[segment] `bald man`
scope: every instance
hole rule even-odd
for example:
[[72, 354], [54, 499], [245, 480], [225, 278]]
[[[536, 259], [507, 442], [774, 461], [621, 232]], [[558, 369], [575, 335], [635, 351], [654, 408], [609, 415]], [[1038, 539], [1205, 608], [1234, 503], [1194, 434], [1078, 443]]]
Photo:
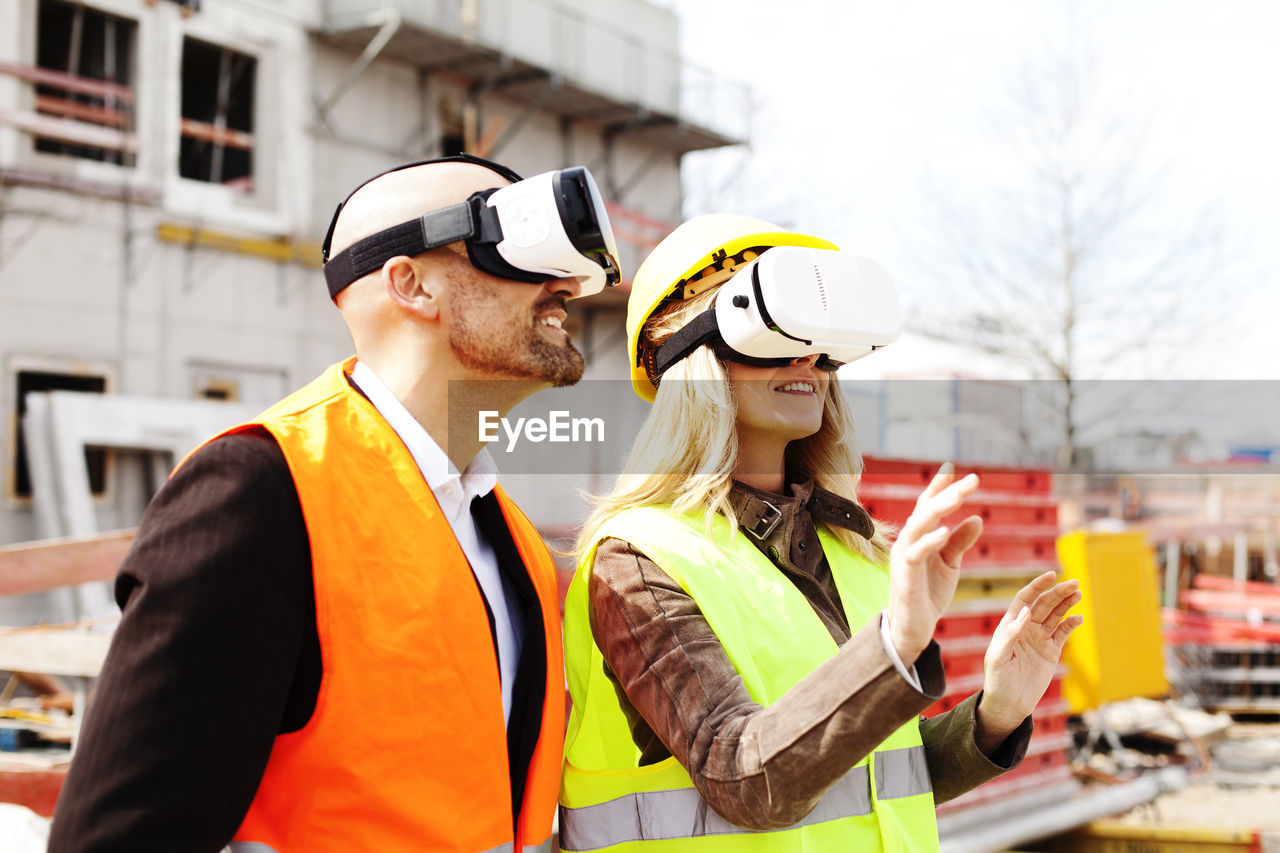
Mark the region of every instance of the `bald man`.
[[482, 272], [461, 240], [412, 255], [383, 252], [365, 274], [347, 262], [387, 230], [519, 178], [500, 165], [464, 156], [394, 169], [363, 184], [340, 208], [330, 232], [329, 288], [351, 334], [357, 354], [248, 423], [212, 440], [188, 457], [149, 506], [115, 587], [123, 614], [53, 822], [50, 851], [218, 851], [228, 844], [235, 853], [434, 850], [549, 850], [565, 727], [559, 621], [553, 565], [537, 533], [496, 484], [496, 470], [475, 429], [449, 431], [450, 418], [476, 425], [479, 409], [506, 412], [535, 390], [577, 382], [584, 360], [560, 327], [567, 300], [580, 294], [577, 278], [518, 281]]

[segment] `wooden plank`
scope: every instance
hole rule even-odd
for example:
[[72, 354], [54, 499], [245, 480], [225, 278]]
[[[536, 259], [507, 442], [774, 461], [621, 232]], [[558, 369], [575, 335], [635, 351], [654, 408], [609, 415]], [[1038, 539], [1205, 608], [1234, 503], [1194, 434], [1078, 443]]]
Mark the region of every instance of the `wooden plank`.
[[261, 257], [280, 262], [295, 262], [315, 268], [321, 267], [319, 244], [292, 241], [286, 238], [274, 239], [248, 237], [204, 228], [198, 229], [176, 223], [162, 222], [156, 226], [156, 237], [163, 242], [220, 250]]
[[94, 632], [71, 630], [54, 630], [35, 628], [0, 634], [0, 670], [38, 672], [53, 675], [93, 677], [100, 674], [113, 634], [105, 632]]
[[228, 128], [220, 128], [214, 125], [186, 118], [182, 118], [180, 127], [182, 135], [196, 139], [239, 149], [252, 151], [254, 147], [254, 138], [252, 134]]
[[135, 530], [129, 529], [94, 535], [35, 541], [0, 547], [0, 596], [22, 595], [90, 582], [113, 579], [134, 538]]
[[38, 112], [76, 119], [96, 124], [119, 128], [125, 127], [126, 116], [118, 110], [78, 103], [67, 99], [48, 96], [36, 96], [36, 108]]
[[87, 78], [55, 70], [0, 61], [0, 72], [31, 83], [60, 88], [67, 91], [103, 98], [112, 98], [124, 101], [133, 102], [134, 94], [131, 87], [109, 81]]
[[1081, 853], [1173, 853], [1255, 853], [1263, 848], [1261, 833], [1254, 831], [1237, 831], [1196, 826], [1144, 825], [1125, 824], [1114, 820], [1100, 820], [1054, 840], [1051, 850]]
[[140, 146], [137, 135], [70, 119], [55, 118], [28, 111], [0, 110], [0, 123], [9, 124], [33, 135], [84, 146], [115, 151], [136, 152]]

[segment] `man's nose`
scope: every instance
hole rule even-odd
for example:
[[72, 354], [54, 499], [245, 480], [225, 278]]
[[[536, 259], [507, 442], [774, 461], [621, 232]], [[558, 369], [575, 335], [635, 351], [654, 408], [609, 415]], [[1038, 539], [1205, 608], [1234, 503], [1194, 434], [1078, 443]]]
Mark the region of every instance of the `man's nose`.
[[575, 298], [581, 294], [581, 284], [579, 279], [575, 277], [569, 277], [567, 278], [557, 278], [548, 280], [544, 286], [551, 294], [563, 295], [566, 299], [571, 299]]

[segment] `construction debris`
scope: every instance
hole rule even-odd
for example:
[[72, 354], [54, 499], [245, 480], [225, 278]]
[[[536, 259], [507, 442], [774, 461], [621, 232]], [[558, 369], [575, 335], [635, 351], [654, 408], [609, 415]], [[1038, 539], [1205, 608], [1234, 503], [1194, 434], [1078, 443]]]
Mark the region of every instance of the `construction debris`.
[[1225, 735], [1234, 722], [1226, 712], [1209, 713], [1199, 709], [1180, 706], [1174, 703], [1141, 698], [1134, 698], [1109, 704], [1100, 710], [1120, 738], [1142, 739], [1161, 742], [1173, 746], [1192, 738], [1204, 743], [1210, 743]]

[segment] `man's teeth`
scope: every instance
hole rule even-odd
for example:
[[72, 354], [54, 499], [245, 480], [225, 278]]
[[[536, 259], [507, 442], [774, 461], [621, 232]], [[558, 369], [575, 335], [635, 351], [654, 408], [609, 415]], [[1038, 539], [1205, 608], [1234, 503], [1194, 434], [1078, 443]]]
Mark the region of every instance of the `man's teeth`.
[[559, 317], [551, 316], [547, 316], [538, 320], [539, 325], [549, 326], [558, 329], [562, 328], [562, 322]]
[[811, 393], [815, 393], [816, 389], [813, 384], [806, 382], [792, 382], [780, 387], [778, 391], [795, 391]]

